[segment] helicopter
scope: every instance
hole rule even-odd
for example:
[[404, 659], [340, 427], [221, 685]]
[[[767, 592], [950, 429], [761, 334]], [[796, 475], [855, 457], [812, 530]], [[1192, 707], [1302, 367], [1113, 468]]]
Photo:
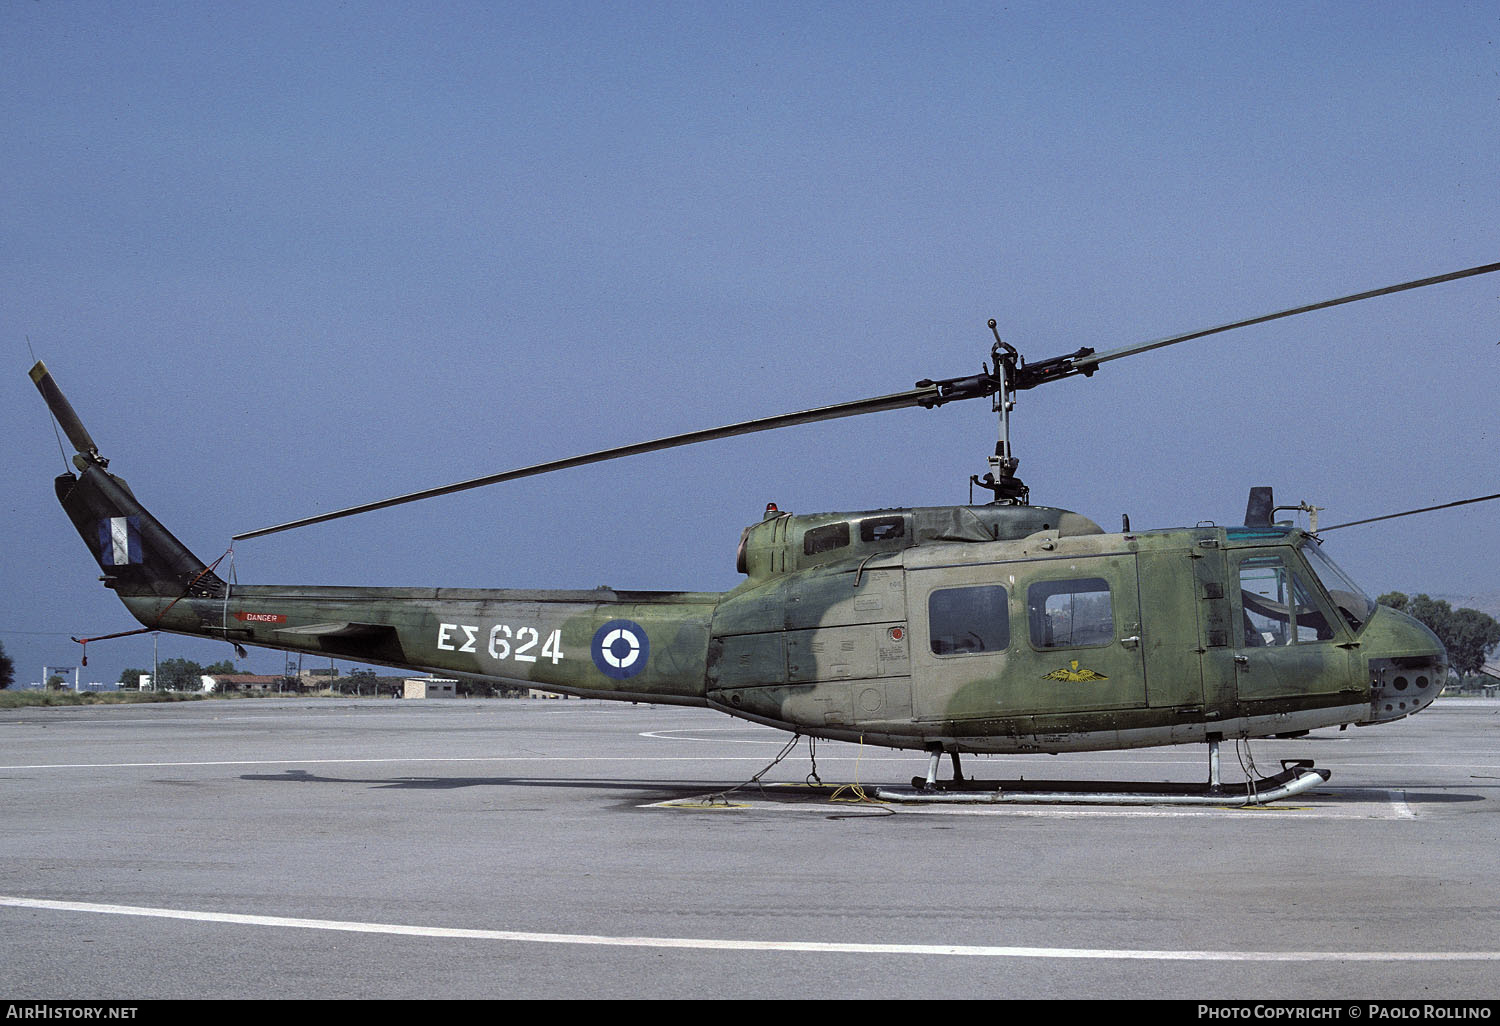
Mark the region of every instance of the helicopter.
[[[238, 541], [503, 482], [715, 439], [880, 412], [989, 397], [1000, 427], [985, 476], [971, 476], [969, 504], [794, 515], [772, 505], [740, 535], [735, 562], [745, 580], [727, 592], [340, 587], [230, 584], [176, 539], [116, 475], [42, 361], [29, 374], [77, 454], [55, 484], [58, 500], [141, 631], [164, 631], [253, 645], [594, 698], [707, 708], [802, 736], [926, 752], [928, 773], [881, 795], [896, 800], [1134, 801], [1236, 804], [1276, 800], [1315, 787], [1331, 775], [1306, 760], [1286, 760], [1281, 773], [1230, 787], [1219, 777], [1219, 743], [1392, 722], [1430, 706], [1448, 675], [1447, 653], [1423, 624], [1370, 598], [1324, 551], [1322, 533], [1279, 522], [1271, 488], [1251, 488], [1244, 525], [1131, 530], [1110, 533], [1081, 513], [1032, 503], [1010, 443], [1009, 419], [1018, 392], [1096, 371], [1111, 361], [1255, 324], [1500, 270], [1495, 262], [1098, 353], [1090, 347], [1032, 364], [1002, 339], [993, 319], [991, 358], [976, 375], [917, 381], [911, 390], [662, 438], [475, 478], [234, 535]], [[1088, 752], [1178, 744], [1208, 744], [1210, 769], [1204, 784], [1023, 785], [965, 778], [960, 755]], [[943, 754], [952, 761], [952, 779], [938, 778]], [[975, 487], [993, 493], [989, 502], [973, 502]]]

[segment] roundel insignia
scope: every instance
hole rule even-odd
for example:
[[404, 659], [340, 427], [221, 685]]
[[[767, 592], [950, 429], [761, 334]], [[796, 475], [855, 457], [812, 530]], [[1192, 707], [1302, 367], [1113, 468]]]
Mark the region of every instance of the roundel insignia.
[[591, 655], [594, 663], [600, 672], [613, 679], [621, 680], [633, 677], [644, 669], [649, 656], [649, 639], [644, 628], [630, 620], [618, 619], [607, 622], [596, 631], [591, 646]]

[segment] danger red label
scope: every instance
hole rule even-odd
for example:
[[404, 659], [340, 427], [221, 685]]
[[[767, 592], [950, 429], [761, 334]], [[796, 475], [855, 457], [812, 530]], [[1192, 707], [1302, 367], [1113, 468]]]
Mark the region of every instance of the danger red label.
[[235, 618], [243, 622], [285, 623], [287, 619], [286, 615], [281, 614], [238, 611], [234, 613]]

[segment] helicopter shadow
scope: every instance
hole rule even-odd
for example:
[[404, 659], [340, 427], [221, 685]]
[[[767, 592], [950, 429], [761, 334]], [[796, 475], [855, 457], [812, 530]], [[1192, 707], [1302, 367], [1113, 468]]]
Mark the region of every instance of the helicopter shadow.
[[1492, 791], [1500, 788], [1498, 784], [1467, 784], [1464, 791], [1456, 791], [1439, 784], [1421, 786], [1440, 788], [1436, 790], [1420, 790], [1408, 788], [1355, 787], [1313, 791], [1308, 797], [1333, 805], [1349, 805], [1386, 804], [1397, 800], [1410, 807], [1433, 806], [1479, 802], [1492, 800], [1492, 795], [1467, 792], [1471, 790]]
[[582, 790], [604, 792], [628, 792], [640, 801], [653, 802], [678, 800], [726, 790], [738, 785], [721, 782], [683, 782], [637, 781], [613, 779], [523, 777], [516, 776], [410, 777], [387, 777], [367, 778], [324, 775], [301, 770], [288, 770], [274, 774], [242, 774], [239, 779], [259, 783], [361, 785], [381, 790], [441, 791], [468, 788], [513, 788], [559, 790]]
[[[407, 777], [348, 777], [319, 774], [303, 770], [288, 770], [273, 774], [242, 774], [240, 780], [259, 783], [353, 785], [382, 790], [442, 791], [469, 788], [514, 789], [524, 792], [585, 791], [616, 796], [623, 807], [632, 808], [672, 803], [729, 801], [729, 794], [779, 805], [825, 802], [837, 789], [831, 786], [781, 787], [768, 788], [721, 781], [653, 781], [612, 779], [509, 776]], [[1314, 790], [1302, 800], [1334, 807], [1387, 806], [1398, 803], [1413, 811], [1492, 800], [1490, 795], [1470, 791], [1492, 791], [1500, 787], [1500, 780], [1493, 783], [1473, 783], [1463, 791], [1450, 790], [1439, 784], [1425, 785], [1432, 790], [1351, 786]], [[1271, 803], [1263, 808], [1274, 808], [1280, 803]]]

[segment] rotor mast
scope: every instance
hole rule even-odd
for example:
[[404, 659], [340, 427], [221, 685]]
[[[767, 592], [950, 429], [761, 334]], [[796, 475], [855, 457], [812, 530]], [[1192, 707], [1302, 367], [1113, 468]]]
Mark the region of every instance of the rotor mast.
[[993, 376], [996, 386], [992, 399], [992, 409], [998, 416], [998, 438], [994, 454], [988, 457], [990, 472], [983, 477], [971, 476], [970, 483], [989, 490], [994, 494], [993, 502], [1002, 504], [1029, 505], [1029, 489], [1015, 474], [1020, 460], [1013, 455], [1010, 436], [1010, 412], [1015, 407], [1014, 382], [1020, 357], [1016, 349], [1003, 341], [999, 335], [996, 320], [992, 318], [987, 322], [995, 340], [991, 355], [994, 367]]

